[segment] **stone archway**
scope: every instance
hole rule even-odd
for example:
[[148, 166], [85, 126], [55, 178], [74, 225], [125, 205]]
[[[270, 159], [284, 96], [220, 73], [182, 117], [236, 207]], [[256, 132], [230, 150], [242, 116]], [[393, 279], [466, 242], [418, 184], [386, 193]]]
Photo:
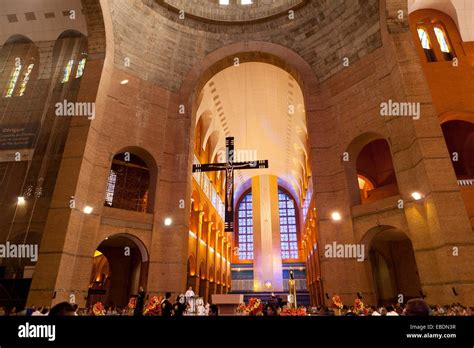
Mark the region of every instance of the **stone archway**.
[[[318, 81], [314, 72], [307, 62], [292, 50], [282, 46], [265, 42], [250, 41], [233, 44], [218, 49], [207, 56], [197, 65], [191, 69], [180, 88], [178, 105], [184, 106], [185, 116], [180, 121], [182, 126], [179, 131], [185, 139], [191, 139], [190, 144], [185, 144], [184, 148], [180, 150], [184, 152], [188, 149], [188, 158], [193, 156], [193, 149], [197, 148], [194, 143], [196, 127], [198, 112], [202, 96], [201, 91], [208, 81], [222, 71], [234, 65], [237, 59], [239, 64], [254, 63], [265, 63], [281, 69], [292, 77], [302, 92], [307, 123], [309, 127], [309, 120], [317, 117], [316, 112], [312, 106], [319, 103], [318, 86]], [[210, 292], [212, 293], [217, 284], [216, 280], [208, 279]], [[192, 181], [188, 179], [187, 196], [191, 196], [192, 186]], [[203, 280], [201, 280], [200, 295], [204, 295]]]
[[392, 305], [400, 301], [404, 303], [412, 298], [423, 296], [417, 264], [412, 243], [408, 236], [402, 231], [391, 226], [379, 226], [371, 229], [367, 232], [362, 241], [366, 249], [366, 255], [370, 261], [367, 266], [369, 268], [368, 273], [369, 281], [372, 285], [376, 301], [380, 305]]
[[122, 307], [127, 305], [130, 298], [138, 293], [140, 287], [146, 288], [149, 258], [147, 249], [141, 240], [132, 234], [120, 233], [108, 237], [101, 242], [95, 252], [90, 280], [88, 298], [88, 305], [92, 305], [98, 301], [103, 302], [105, 306], [114, 305]]

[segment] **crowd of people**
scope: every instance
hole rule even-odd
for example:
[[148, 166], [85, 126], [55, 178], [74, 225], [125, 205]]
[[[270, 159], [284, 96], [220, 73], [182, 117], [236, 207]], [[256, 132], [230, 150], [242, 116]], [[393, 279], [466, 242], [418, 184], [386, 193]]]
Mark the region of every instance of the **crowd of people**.
[[[344, 306], [341, 311], [341, 316], [470, 316], [474, 315], [474, 307], [470, 307], [464, 306], [458, 303], [443, 306], [439, 305], [435, 305], [429, 306], [422, 298], [409, 300], [406, 304], [398, 304], [378, 307], [374, 306], [369, 306], [365, 308], [356, 308], [353, 306]], [[311, 308], [309, 312], [312, 315], [332, 316], [337, 314], [333, 308], [325, 307], [318, 307], [316, 308]]]
[[[370, 306], [362, 308], [356, 308], [353, 306], [345, 306], [339, 311], [331, 307], [301, 307], [306, 315], [315, 316], [333, 316], [337, 315], [346, 316], [470, 316], [474, 315], [474, 307], [467, 307], [458, 303], [444, 306], [437, 305], [429, 306], [422, 298], [409, 300], [406, 304], [398, 304], [391, 306], [384, 306], [380, 307]], [[96, 315], [92, 306], [87, 308], [79, 308], [76, 304], [72, 304], [67, 302], [62, 302], [51, 308], [47, 307], [37, 307], [33, 306], [26, 308], [10, 308], [0, 307], [0, 316], [92, 316]], [[189, 303], [178, 296], [175, 302], [171, 302], [171, 293], [166, 293], [166, 295], [160, 299], [158, 312], [155, 315], [167, 317], [188, 315], [211, 316], [219, 316], [219, 311], [218, 306], [214, 304], [207, 304], [203, 306], [203, 311], [199, 313]], [[108, 316], [139, 316], [143, 315], [146, 304], [144, 300], [142, 303], [138, 296], [135, 308], [125, 307], [120, 307], [112, 305], [104, 309], [103, 315]], [[287, 310], [288, 304], [277, 298], [272, 297], [267, 303], [263, 305], [262, 316], [280, 316]]]

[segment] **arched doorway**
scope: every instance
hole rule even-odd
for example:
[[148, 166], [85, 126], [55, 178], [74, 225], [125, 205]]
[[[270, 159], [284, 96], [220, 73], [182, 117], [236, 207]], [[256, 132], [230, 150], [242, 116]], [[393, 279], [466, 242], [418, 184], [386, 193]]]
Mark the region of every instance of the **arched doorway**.
[[367, 241], [364, 245], [368, 245], [368, 251], [371, 273], [376, 300], [379, 305], [385, 305], [397, 303], [401, 300], [406, 303], [409, 299], [422, 296], [420, 279], [419, 275], [412, 242], [404, 232], [390, 226], [379, 226], [368, 231], [365, 238]]
[[123, 307], [127, 305], [130, 298], [136, 295], [140, 286], [146, 288], [146, 283], [148, 267], [148, 253], [145, 246], [138, 237], [128, 234], [116, 234], [107, 238], [101, 242], [95, 251], [93, 265], [91, 273], [87, 305], [89, 306], [99, 301], [103, 302], [105, 306], [110, 306], [114, 305]]

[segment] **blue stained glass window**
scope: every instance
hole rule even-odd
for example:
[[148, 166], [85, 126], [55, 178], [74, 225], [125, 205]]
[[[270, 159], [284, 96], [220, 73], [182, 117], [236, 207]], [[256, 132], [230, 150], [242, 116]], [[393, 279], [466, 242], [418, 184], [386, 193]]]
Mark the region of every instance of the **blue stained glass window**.
[[298, 259], [298, 251], [296, 219], [296, 211], [294, 202], [292, 198], [282, 190], [279, 190], [279, 203], [280, 225], [281, 251], [282, 259]]
[[242, 200], [239, 205], [238, 210], [238, 214], [239, 218], [238, 223], [238, 236], [239, 246], [238, 244], [239, 252], [239, 260], [253, 260], [253, 230], [252, 207], [252, 195], [250, 191]]

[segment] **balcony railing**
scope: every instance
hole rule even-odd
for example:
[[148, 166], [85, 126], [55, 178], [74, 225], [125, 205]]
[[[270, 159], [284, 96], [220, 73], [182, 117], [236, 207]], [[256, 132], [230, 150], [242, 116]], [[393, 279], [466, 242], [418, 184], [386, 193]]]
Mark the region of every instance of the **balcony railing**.
[[458, 181], [458, 185], [461, 187], [474, 186], [474, 179], [462, 179], [460, 180], [456, 180]]
[[[192, 174], [198, 184], [206, 195], [209, 200], [222, 219], [225, 220], [225, 206], [215, 188], [212, 184], [209, 178], [205, 173], [201, 172], [197, 172]], [[200, 163], [196, 156], [194, 156], [193, 164], [200, 164]]]

